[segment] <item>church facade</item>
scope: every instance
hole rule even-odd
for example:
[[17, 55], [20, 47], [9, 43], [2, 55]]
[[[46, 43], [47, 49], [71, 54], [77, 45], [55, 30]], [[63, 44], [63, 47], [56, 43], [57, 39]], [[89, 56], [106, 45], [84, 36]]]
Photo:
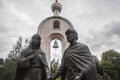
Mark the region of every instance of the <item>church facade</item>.
[[65, 33], [68, 28], [73, 28], [73, 26], [70, 21], [63, 17], [62, 17], [59, 15], [61, 11], [62, 7], [62, 5], [56, 0], [55, 3], [52, 4], [51, 9], [52, 7], [53, 16], [48, 17], [42, 21], [38, 27], [38, 34], [40, 34], [41, 38], [41, 46], [42, 50], [46, 53], [46, 57], [47, 57], [48, 64], [50, 64], [51, 54], [51, 48], [50, 50], [51, 45], [51, 41], [57, 39], [61, 41], [62, 51], [61, 55], [62, 54], [63, 54], [65, 49], [68, 47], [68, 43], [66, 38]]

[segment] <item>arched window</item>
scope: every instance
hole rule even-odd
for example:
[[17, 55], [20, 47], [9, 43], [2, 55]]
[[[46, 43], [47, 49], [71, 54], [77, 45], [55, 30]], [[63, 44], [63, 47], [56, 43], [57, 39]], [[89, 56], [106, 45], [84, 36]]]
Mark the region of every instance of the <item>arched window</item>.
[[60, 28], [60, 22], [57, 20], [55, 20], [53, 24], [53, 28]]
[[59, 60], [59, 64], [60, 63], [62, 56], [62, 44], [60, 40], [56, 39], [55, 39], [51, 41], [51, 62], [54, 58], [55, 61]]

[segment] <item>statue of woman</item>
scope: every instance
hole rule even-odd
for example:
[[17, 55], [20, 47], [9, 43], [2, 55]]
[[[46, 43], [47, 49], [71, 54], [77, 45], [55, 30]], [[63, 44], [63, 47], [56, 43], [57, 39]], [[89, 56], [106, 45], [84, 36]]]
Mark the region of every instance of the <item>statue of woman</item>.
[[32, 37], [31, 43], [30, 43], [29, 47], [23, 50], [22, 51], [18, 59], [17, 65], [16, 69], [15, 80], [43, 80], [47, 79], [48, 69], [48, 65], [46, 59], [45, 53], [41, 50], [40, 46], [41, 42], [41, 38], [40, 35], [36, 34], [35, 33]]
[[62, 59], [61, 64], [59, 68], [53, 76], [52, 75], [50, 79], [53, 80], [55, 80], [60, 74], [62, 79], [60, 80], [98, 80], [97, 77], [96, 68], [94, 63], [93, 60], [92, 56], [88, 47], [84, 44], [77, 42], [78, 38], [78, 35], [76, 31], [74, 30], [76, 29], [71, 28], [66, 31], [67, 40], [70, 44], [68, 48], [65, 51]]

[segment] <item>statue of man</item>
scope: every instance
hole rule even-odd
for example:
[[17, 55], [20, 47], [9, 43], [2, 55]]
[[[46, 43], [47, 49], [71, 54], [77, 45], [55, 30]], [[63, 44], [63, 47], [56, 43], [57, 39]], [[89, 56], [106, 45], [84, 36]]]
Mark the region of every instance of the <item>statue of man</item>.
[[40, 46], [41, 42], [41, 38], [40, 35], [36, 34], [35, 33], [32, 37], [31, 43], [30, 44], [26, 49], [22, 50], [22, 51], [18, 59], [17, 65], [16, 69], [15, 80], [46, 80], [48, 75], [47, 76], [48, 72], [48, 65], [46, 59], [45, 53], [41, 50]]
[[62, 59], [61, 64], [59, 68], [53, 76], [52, 75], [50, 79], [53, 80], [55, 80], [60, 74], [61, 76], [61, 80], [98, 80], [97, 77], [96, 68], [94, 63], [93, 60], [92, 56], [88, 47], [84, 44], [77, 42], [78, 38], [78, 35], [76, 31], [74, 30], [76, 29], [71, 28], [67, 30], [66, 33], [67, 40], [70, 44], [68, 48], [65, 51]]

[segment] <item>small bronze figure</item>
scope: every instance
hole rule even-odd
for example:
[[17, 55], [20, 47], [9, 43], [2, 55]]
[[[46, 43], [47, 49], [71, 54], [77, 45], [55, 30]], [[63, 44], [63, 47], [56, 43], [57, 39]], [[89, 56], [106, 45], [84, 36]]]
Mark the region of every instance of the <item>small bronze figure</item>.
[[32, 37], [31, 43], [30, 43], [29, 47], [23, 50], [22, 51], [20, 55], [18, 60], [16, 69], [15, 80], [46, 80], [48, 75], [47, 74], [49, 73], [48, 66], [46, 59], [45, 53], [42, 51], [40, 47], [41, 39], [40, 35], [36, 34], [35, 33]]
[[71, 28], [66, 31], [67, 40], [70, 44], [68, 48], [65, 51], [62, 59], [61, 64], [59, 68], [53, 76], [51, 76], [50, 80], [55, 80], [60, 74], [61, 76], [61, 80], [98, 80], [97, 77], [96, 68], [94, 63], [93, 60], [92, 56], [88, 47], [85, 45], [81, 43], [77, 42], [78, 38], [78, 35], [76, 31], [74, 30], [76, 29]]

